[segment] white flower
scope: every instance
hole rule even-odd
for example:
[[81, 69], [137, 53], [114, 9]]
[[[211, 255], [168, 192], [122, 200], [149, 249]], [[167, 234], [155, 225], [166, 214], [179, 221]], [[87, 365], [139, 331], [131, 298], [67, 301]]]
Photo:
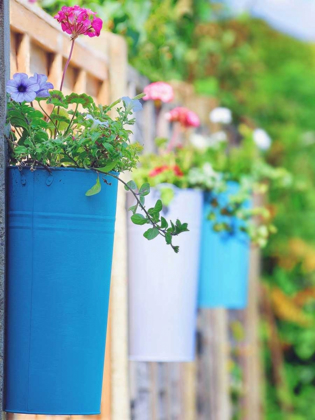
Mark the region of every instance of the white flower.
[[211, 145], [215, 145], [219, 143], [224, 142], [228, 140], [227, 138], [227, 134], [223, 131], [219, 131], [214, 133], [210, 136], [210, 143]]
[[204, 135], [193, 133], [190, 138], [190, 142], [196, 149], [203, 150], [207, 148], [209, 146], [207, 137], [203, 136]]
[[95, 128], [100, 125], [106, 127], [110, 126], [109, 125], [108, 122], [103, 122], [98, 119], [95, 118], [91, 115], [89, 114], [85, 117], [89, 120], [93, 121], [93, 123], [91, 127], [92, 129]]
[[131, 111], [136, 112], [142, 110], [142, 105], [140, 101], [136, 99], [132, 99], [129, 97], [123, 97], [121, 98], [124, 104], [125, 108], [128, 113]]
[[222, 107], [217, 107], [211, 111], [209, 116], [210, 120], [214, 123], [229, 124], [232, 122], [232, 113], [230, 109]]
[[203, 172], [206, 176], [211, 178], [215, 180], [219, 180], [221, 176], [220, 173], [219, 173], [215, 171], [210, 163], [205, 163], [203, 166]]
[[219, 131], [215, 133], [214, 133], [210, 136], [205, 136], [200, 134], [194, 133], [190, 136], [190, 142], [196, 149], [203, 150], [209, 148], [207, 147], [212, 147], [222, 142], [227, 141], [227, 136], [225, 132], [223, 131]]
[[215, 171], [214, 170], [210, 163], [205, 163], [202, 168], [193, 168], [189, 170], [188, 176], [188, 180], [190, 184], [196, 187], [203, 187], [207, 189], [211, 189], [222, 190], [222, 179], [221, 174]]
[[265, 130], [261, 129], [262, 128], [258, 128], [254, 130], [253, 135], [253, 139], [259, 149], [263, 150], [267, 150], [270, 148], [272, 141], [270, 137]]

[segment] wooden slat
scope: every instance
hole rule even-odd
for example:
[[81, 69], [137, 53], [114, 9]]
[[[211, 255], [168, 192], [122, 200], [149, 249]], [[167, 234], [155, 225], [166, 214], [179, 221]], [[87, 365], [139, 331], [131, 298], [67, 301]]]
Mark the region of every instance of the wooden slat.
[[260, 250], [252, 247], [250, 261], [249, 286], [249, 301], [248, 306], [245, 312], [245, 320], [244, 325], [246, 348], [245, 346], [244, 365], [244, 400], [243, 404], [244, 408], [244, 420], [262, 420], [262, 410], [261, 391], [260, 386], [262, 377], [261, 367], [259, 341], [259, 284], [260, 262]]
[[183, 415], [182, 416], [183, 420], [196, 420], [197, 412], [197, 392], [196, 394], [197, 386], [197, 364], [196, 361], [182, 364], [181, 369], [183, 381], [182, 388], [182, 411]]
[[79, 93], [87, 92], [87, 73], [85, 70], [79, 69], [81, 70], [78, 70], [74, 85], [74, 92]]
[[11, 74], [15, 74], [17, 71], [17, 45], [18, 39], [17, 41], [18, 36], [19, 35], [11, 31], [10, 36], [10, 66]]
[[28, 34], [24, 34], [19, 37], [18, 36], [17, 55], [17, 71], [19, 72], [23, 72], [29, 74], [30, 72], [30, 59], [31, 47], [30, 38]]
[[[129, 390], [128, 367], [128, 323], [127, 319], [128, 315], [127, 280], [127, 243], [126, 198], [125, 191], [121, 183], [119, 187], [116, 218], [116, 228], [112, 272], [111, 295], [111, 301], [112, 309], [111, 313], [112, 321], [112, 333], [111, 344], [112, 358], [111, 362], [112, 388], [111, 411], [112, 420], [129, 420], [130, 416], [130, 403]], [[110, 100], [113, 101], [127, 94], [127, 46], [124, 40], [117, 36], [112, 38], [109, 46], [110, 68]], [[126, 173], [122, 178], [127, 179], [128, 175]]]
[[228, 362], [229, 352], [228, 335], [227, 312], [223, 309], [201, 309], [199, 313], [199, 330], [201, 334], [201, 344], [198, 365], [198, 396], [199, 420], [230, 420], [231, 411], [229, 393], [229, 381]]
[[62, 55], [59, 53], [51, 53], [49, 56], [48, 80], [54, 85], [54, 88], [59, 90], [60, 85], [62, 77], [62, 63], [63, 65]]

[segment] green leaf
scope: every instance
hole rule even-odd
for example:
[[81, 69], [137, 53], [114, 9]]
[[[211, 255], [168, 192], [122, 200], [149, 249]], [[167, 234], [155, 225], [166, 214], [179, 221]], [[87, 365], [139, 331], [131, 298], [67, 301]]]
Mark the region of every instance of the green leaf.
[[141, 214], [135, 214], [131, 216], [131, 221], [135, 224], [139, 225], [143, 225], [147, 223], [147, 219]]
[[146, 239], [151, 240], [157, 237], [159, 233], [159, 230], [156, 228], [151, 228], [147, 230], [143, 235]]
[[175, 252], [175, 253], [179, 253], [179, 246], [172, 246], [172, 247]]
[[47, 100], [48, 105], [49, 104], [52, 104], [59, 107], [68, 108], [68, 102], [67, 104], [64, 96], [61, 91], [56, 90], [52, 90], [51, 92], [50, 90], [50, 96]]
[[114, 147], [110, 144], [106, 142], [101, 144], [109, 151], [109, 152], [114, 153], [115, 151]]
[[116, 160], [112, 162], [111, 162], [104, 167], [102, 168], [97, 168], [96, 170], [100, 171], [101, 172], [106, 172], [104, 173], [112, 171], [117, 164], [117, 160]]
[[187, 223], [183, 223], [181, 227], [181, 232], [189, 231], [188, 226], [188, 224]]
[[14, 149], [15, 153], [20, 154], [27, 154], [28, 150], [26, 147], [22, 146], [18, 146]]
[[132, 190], [136, 190], [137, 188], [137, 187], [136, 183], [132, 180], [128, 182], [126, 186], [125, 184], [125, 187], [124, 187], [126, 191]]
[[169, 246], [172, 242], [172, 237], [171, 233], [167, 233], [166, 232], [165, 237], [166, 242]]
[[130, 212], [135, 213], [138, 207], [137, 203], [136, 205], [131, 206], [128, 210], [128, 211], [132, 211]]
[[174, 194], [174, 189], [169, 187], [162, 187], [160, 193], [161, 191], [161, 199], [165, 207], [169, 206], [174, 197], [175, 193]]
[[68, 104], [81, 104], [83, 108], [87, 108], [92, 104], [94, 103], [93, 98], [89, 96], [86, 94], [81, 94], [71, 93], [71, 94], [66, 96], [65, 100], [67, 103]]
[[140, 195], [145, 196], [149, 194], [150, 192], [150, 184], [148, 183], [144, 183], [141, 187], [139, 191], [139, 193]]
[[67, 115], [61, 115], [61, 112], [60, 114], [54, 113], [51, 114], [51, 119], [54, 120], [56, 120], [62, 122], [66, 122], [68, 124], [70, 123], [70, 119], [65, 116]]
[[164, 229], [168, 227], [168, 223], [164, 217], [161, 217], [161, 228]]
[[101, 190], [101, 185], [99, 176], [98, 175], [96, 183], [92, 188], [87, 191], [85, 195], [88, 196], [92, 196], [98, 194]]
[[154, 207], [157, 212], [160, 212], [162, 210], [163, 206], [162, 201], [160, 200], [158, 200], [155, 205], [155, 207]]
[[155, 143], [158, 148], [164, 148], [168, 142], [168, 139], [166, 138], [159, 137], [155, 139]]

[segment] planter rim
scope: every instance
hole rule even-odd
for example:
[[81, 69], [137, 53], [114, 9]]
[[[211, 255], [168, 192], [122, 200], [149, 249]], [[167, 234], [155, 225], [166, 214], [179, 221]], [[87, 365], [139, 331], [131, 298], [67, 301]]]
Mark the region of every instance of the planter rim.
[[[83, 172], [96, 172], [96, 170], [92, 169], [79, 168], [71, 167], [49, 167], [49, 170], [54, 171], [64, 171]], [[49, 172], [47, 168], [41, 167], [36, 167], [33, 172], [40, 170], [41, 171], [45, 171]], [[20, 170], [20, 167], [16, 165], [11, 165], [7, 167], [9, 170], [16, 169]], [[121, 173], [113, 171], [109, 171], [108, 173], [112, 173], [113, 174], [118, 175]], [[21, 170], [26, 169], [28, 170], [32, 167], [28, 166], [24, 166]], [[101, 174], [105, 176], [106, 176], [106, 173], [98, 172]]]

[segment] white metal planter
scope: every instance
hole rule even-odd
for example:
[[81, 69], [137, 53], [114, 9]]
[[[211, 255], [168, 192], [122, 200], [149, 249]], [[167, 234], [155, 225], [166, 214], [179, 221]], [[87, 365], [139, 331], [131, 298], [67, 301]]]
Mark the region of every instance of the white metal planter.
[[[180, 246], [180, 254], [175, 254], [171, 247], [167, 246], [162, 236], [148, 242], [143, 236], [143, 232], [151, 226], [135, 226], [129, 219], [128, 232], [129, 254], [129, 356], [131, 360], [165, 362], [181, 362], [194, 360], [199, 258], [201, 220], [203, 197], [201, 192], [189, 189], [183, 190], [174, 187], [175, 196], [168, 208], [163, 211], [163, 217], [175, 222], [177, 218], [183, 223], [188, 222], [189, 232], [182, 233], [179, 237], [174, 238], [174, 243]], [[160, 194], [159, 187], [152, 190], [150, 195], [146, 197], [146, 208], [153, 207]], [[128, 202], [132, 205], [135, 201], [129, 193]]]

